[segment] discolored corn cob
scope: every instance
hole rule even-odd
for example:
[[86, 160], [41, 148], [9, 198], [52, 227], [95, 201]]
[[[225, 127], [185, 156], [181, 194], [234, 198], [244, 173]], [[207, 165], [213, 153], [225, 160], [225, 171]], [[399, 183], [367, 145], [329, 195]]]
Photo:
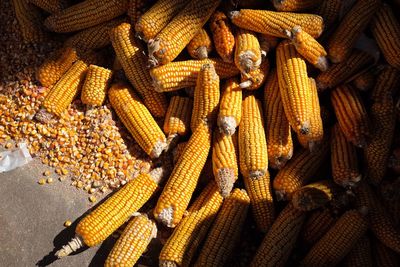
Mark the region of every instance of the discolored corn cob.
[[138, 37], [147, 42], [155, 37], [162, 29], [168, 25], [168, 24], [178, 13], [181, 10], [188, 4], [189, 0], [174, 0], [170, 1], [162, 0], [158, 0], [150, 9], [141, 16], [139, 18], [135, 25], [135, 31]]
[[370, 237], [369, 239], [368, 235], [364, 235], [354, 246], [353, 248], [345, 258], [344, 261], [344, 266], [353, 267], [371, 267], [373, 266], [373, 262], [371, 246]]
[[235, 38], [233, 34], [233, 31], [231, 23], [225, 14], [217, 10], [211, 17], [209, 21], [214, 43], [215, 48], [220, 57], [226, 62], [233, 62], [233, 57], [235, 42]]
[[163, 176], [163, 169], [160, 167], [154, 169], [149, 173], [141, 174], [129, 182], [94, 210], [86, 216], [79, 222], [75, 231], [77, 235], [71, 241], [56, 253], [56, 256], [60, 258], [66, 256], [82, 247], [84, 244], [90, 247], [99, 244], [103, 241], [115, 231], [131, 216], [149, 200], [157, 188]]
[[267, 233], [275, 219], [275, 210], [273, 200], [271, 184], [270, 179], [270, 175], [268, 171], [266, 171], [265, 175], [256, 179], [254, 179], [247, 177], [243, 177], [246, 189], [249, 195], [251, 202], [253, 216], [256, 222], [257, 228], [262, 232]]
[[331, 26], [338, 20], [342, 6], [342, 0], [324, 0], [320, 5], [315, 12], [315, 13], [319, 15], [323, 18], [325, 29], [331, 29]]
[[232, 189], [234, 184], [238, 177], [237, 148], [237, 135], [226, 135], [217, 130], [214, 133], [212, 155], [212, 161], [214, 178], [218, 186], [220, 194], [224, 197], [227, 197], [230, 193]]
[[153, 67], [166, 64], [174, 60], [196, 34], [204, 25], [213, 13], [219, 4], [221, 0], [207, 0], [203, 1], [191, 0], [153, 39], [148, 40], [148, 46], [149, 64]]
[[41, 82], [42, 86], [49, 87], [55, 84], [72, 65], [78, 58], [76, 50], [70, 47], [65, 47], [58, 50], [41, 65], [36, 72], [36, 78]]
[[343, 214], [333, 226], [311, 249], [302, 261], [302, 266], [334, 266], [340, 262], [350, 251], [354, 246], [366, 232], [368, 227], [368, 223], [363, 214], [364, 210], [360, 211], [354, 210], [349, 210]]
[[241, 73], [241, 80], [240, 87], [243, 89], [252, 90], [256, 90], [261, 87], [264, 83], [268, 75], [270, 66], [269, 62], [267, 58], [264, 58], [261, 63], [259, 68], [250, 72], [246, 74], [245, 73]]
[[391, 7], [387, 4], [383, 4], [372, 21], [371, 25], [371, 29], [375, 39], [386, 61], [393, 67], [400, 68], [400, 45], [398, 41], [400, 38], [400, 24], [395, 15]]
[[45, 32], [42, 26], [42, 19], [40, 14], [40, 10], [31, 4], [30, 4], [28, 0], [14, 0], [12, 1], [14, 9], [15, 15], [18, 22], [21, 35], [25, 43], [36, 43], [43, 42], [47, 37]]
[[364, 91], [368, 91], [373, 88], [376, 82], [376, 79], [375, 70], [371, 69], [370, 70], [364, 71], [355, 77], [352, 81], [352, 85], [359, 90]]
[[266, 126], [265, 127], [269, 164], [271, 168], [277, 169], [281, 169], [292, 156], [293, 154], [293, 145], [290, 126], [285, 114], [281, 98], [276, 70], [272, 70], [270, 73], [264, 88], [264, 110]]
[[263, 115], [260, 101], [256, 99], [254, 95], [250, 95], [243, 99], [242, 110], [242, 117], [239, 129], [239, 154], [240, 170], [243, 176], [255, 179], [262, 177], [266, 174], [268, 166], [268, 159], [266, 137], [265, 138]]
[[394, 68], [389, 66], [385, 66], [379, 74], [378, 78], [376, 80], [376, 85], [372, 91], [371, 90], [370, 98], [373, 102], [378, 101], [387, 100], [389, 95], [390, 96], [395, 96], [400, 87], [400, 71]]
[[82, 88], [81, 97], [82, 103], [92, 106], [101, 106], [105, 100], [108, 88], [111, 81], [112, 74], [111, 70], [94, 65], [90, 65], [87, 72], [86, 76], [85, 81]]
[[150, 157], [155, 158], [159, 157], [160, 155], [167, 146], [166, 139], [164, 134], [150, 113], [141, 101], [128, 85], [120, 83], [112, 85], [108, 93], [111, 104], [120, 119], [136, 141], [140, 146]]
[[165, 186], [154, 210], [154, 214], [155, 218], [164, 224], [169, 227], [174, 227], [180, 222], [187, 207], [194, 191], [201, 172], [205, 164], [211, 144], [211, 133], [208, 125], [202, 123], [197, 126], [196, 129], [190, 138], [182, 154], [179, 158], [169, 179]]
[[320, 36], [323, 30], [323, 18], [317, 15], [305, 14], [298, 14], [286, 12], [280, 12], [261, 10], [242, 9], [239, 11], [232, 11], [230, 15], [232, 22], [238, 27], [273, 36], [285, 38], [286, 36], [284, 31], [292, 28], [297, 25], [301, 26], [301, 28], [313, 37], [316, 38]]
[[202, 28], [196, 34], [188, 44], [186, 47], [190, 56], [193, 58], [198, 59], [203, 59], [208, 58], [208, 54], [212, 51], [212, 43], [207, 31]]
[[328, 42], [328, 53], [329, 57], [333, 63], [337, 63], [345, 61], [349, 56], [357, 40], [360, 36], [369, 23], [377, 9], [379, 8], [380, 4], [380, 0], [366, 0], [362, 1], [357, 1], [351, 9], [345, 16], [338, 27], [330, 38]]
[[173, 163], [175, 166], [179, 158], [182, 154], [187, 144], [187, 141], [179, 143], [178, 143], [172, 152], [173, 159]]
[[237, 188], [233, 190], [232, 194], [225, 199], [212, 227], [205, 242], [195, 265], [193, 266], [223, 266], [231, 256], [235, 247], [239, 240], [241, 231], [245, 221], [248, 209], [250, 204], [250, 200], [245, 190]]
[[307, 218], [303, 228], [300, 235], [301, 235], [302, 244], [304, 244], [307, 248], [311, 247], [327, 233], [332, 227], [335, 223], [337, 219], [332, 213], [329, 209], [325, 208], [323, 209], [318, 209], [313, 211]]
[[258, 37], [260, 45], [261, 52], [262, 56], [266, 57], [269, 51], [276, 48], [278, 44], [279, 40], [277, 37], [265, 34], [259, 34]]
[[159, 267], [168, 267], [189, 266], [190, 263], [194, 254], [206, 236], [209, 228], [212, 224], [222, 203], [223, 199], [221, 195], [219, 194], [217, 186], [214, 181], [211, 181], [202, 192], [188, 210], [187, 215], [182, 220], [172, 234], [162, 249], [159, 258]]
[[152, 239], [156, 237], [157, 233], [157, 228], [155, 222], [147, 217], [146, 215], [141, 214], [136, 216], [130, 221], [117, 241], [114, 246], [107, 258], [105, 262], [105, 267], [119, 266], [133, 266], [137, 261], [141, 255], [146, 249]]
[[217, 124], [220, 131], [227, 135], [232, 135], [236, 132], [236, 127], [240, 124], [242, 113], [242, 91], [239, 85], [237, 78], [231, 78], [226, 81], [220, 102], [218, 118], [217, 119]]
[[238, 28], [236, 32], [235, 41], [235, 52], [234, 59], [236, 67], [243, 73], [248, 73], [257, 69], [258, 69], [261, 63], [261, 51], [259, 43], [257, 37], [256, 33], [244, 29]]
[[369, 121], [366, 110], [363, 103], [360, 95], [358, 91], [353, 88], [349, 85], [342, 85], [331, 91], [331, 102], [339, 124], [340, 128], [348, 141], [349, 141], [358, 147], [365, 147], [367, 143], [369, 136]]
[[321, 44], [306, 32], [302, 30], [301, 26], [294, 26], [291, 30], [286, 32], [291, 41], [294, 45], [298, 53], [303, 56], [306, 60], [322, 71], [326, 71], [328, 68], [327, 54], [324, 48]]
[[295, 12], [309, 10], [313, 9], [317, 7], [324, 1], [322, 0], [316, 0], [318, 1], [312, 0], [272, 0], [274, 6], [276, 10], [280, 11]]
[[164, 95], [153, 90], [152, 81], [148, 71], [146, 68], [146, 57], [143, 53], [143, 48], [136, 42], [131, 30], [131, 25], [127, 23], [123, 23], [112, 29], [110, 33], [110, 38], [116, 54], [123, 68], [128, 79], [141, 96], [146, 106], [155, 117], [163, 117], [166, 112], [168, 103], [166, 97]]
[[126, 12], [128, 7], [128, 0], [111, 0], [106, 2], [94, 0], [86, 0], [76, 4], [46, 18], [44, 24], [50, 31], [62, 33], [68, 32], [72, 32], [88, 28], [110, 20], [119, 16]]
[[207, 123], [211, 129], [215, 125], [218, 113], [218, 107], [220, 96], [219, 81], [219, 77], [216, 72], [213, 64], [204, 64], [201, 68], [197, 80], [194, 95], [193, 108], [190, 126], [193, 133], [198, 125], [203, 123]]
[[169, 92], [188, 87], [194, 87], [196, 83], [197, 77], [202, 65], [207, 64], [213, 64], [218, 75], [222, 79], [232, 77], [240, 73], [239, 71], [233, 63], [226, 63], [219, 59], [205, 59], [203, 60], [190, 60], [173, 62], [150, 70], [150, 74], [153, 80], [153, 85], [156, 91], [161, 92]]
[[263, 266], [273, 266], [275, 267], [284, 266], [290, 255], [294, 247], [305, 219], [305, 213], [296, 210], [290, 202], [281, 212], [264, 238], [250, 266], [254, 267]]
[[29, 2], [40, 8], [49, 13], [52, 14], [59, 12], [67, 7], [68, 5], [67, 1], [63, 0], [29, 0]]
[[328, 88], [333, 88], [342, 83], [346, 81], [348, 78], [357, 73], [363, 68], [373, 63], [373, 58], [368, 53], [357, 50], [354, 50], [350, 56], [344, 61], [338, 64], [334, 64], [326, 71], [319, 74], [316, 79], [318, 89], [322, 91]]
[[141, 16], [145, 13], [148, 6], [148, 5], [152, 5], [154, 1], [150, 1], [151, 3], [148, 3], [149, 1], [143, 0], [129, 0], [127, 14], [130, 19], [131, 24], [134, 25], [135, 25]]
[[378, 267], [394, 267], [398, 266], [399, 260], [399, 255], [395, 252], [384, 245], [378, 240], [374, 240], [372, 243], [373, 247], [374, 264]]
[[356, 149], [353, 144], [347, 141], [343, 133], [338, 124], [332, 127], [331, 144], [331, 158], [332, 176], [335, 183], [341, 186], [346, 187], [352, 187], [361, 180], [361, 174], [359, 168], [357, 153]]
[[288, 41], [283, 41], [278, 45], [276, 53], [277, 69], [277, 73], [282, 102], [286, 116], [291, 126], [295, 132], [305, 135], [309, 133], [310, 129], [311, 105], [312, 107], [311, 89], [309, 80], [308, 80], [306, 63], [296, 51], [294, 46]]

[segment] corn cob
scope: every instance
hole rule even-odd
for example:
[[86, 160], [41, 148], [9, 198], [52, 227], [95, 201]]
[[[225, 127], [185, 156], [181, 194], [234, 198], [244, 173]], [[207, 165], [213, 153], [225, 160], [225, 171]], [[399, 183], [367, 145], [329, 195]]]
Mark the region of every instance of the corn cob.
[[385, 4], [379, 9], [376, 15], [372, 22], [371, 27], [372, 32], [376, 41], [384, 56], [386, 61], [393, 67], [400, 68], [400, 45], [398, 41], [400, 38], [400, 24], [397, 19], [392, 9], [389, 5]]
[[143, 53], [142, 49], [136, 41], [131, 31], [131, 25], [127, 23], [123, 23], [111, 30], [110, 35], [111, 41], [117, 56], [123, 68], [128, 79], [141, 96], [146, 106], [155, 117], [163, 117], [166, 112], [168, 104], [165, 95], [154, 91], [152, 85], [152, 81], [148, 71], [146, 69], [146, 57]]
[[129, 182], [94, 210], [90, 214], [86, 216], [79, 222], [75, 231], [77, 235], [71, 241], [56, 253], [56, 256], [60, 258], [66, 256], [82, 247], [84, 244], [90, 247], [101, 243], [124, 223], [131, 216], [148, 201], [158, 187], [158, 185], [163, 177], [163, 169], [160, 167], [154, 169], [149, 173], [145, 174], [141, 174]]
[[366, 144], [369, 137], [369, 121], [366, 110], [364, 106], [360, 95], [358, 91], [348, 85], [342, 85], [334, 89], [331, 93], [331, 100], [340, 128], [348, 141], [359, 147], [365, 147]]
[[271, 226], [275, 219], [275, 210], [273, 201], [272, 190], [270, 180], [270, 175], [268, 171], [266, 171], [265, 175], [256, 179], [248, 178], [250, 177], [243, 177], [246, 189], [249, 195], [251, 202], [253, 216], [256, 222], [258, 230], [265, 233], [269, 230]]
[[306, 149], [302, 149], [297, 153], [294, 156], [278, 173], [273, 182], [273, 187], [278, 200], [291, 199], [292, 194], [297, 190], [308, 183], [308, 182], [316, 173], [318, 169], [328, 156], [329, 146], [327, 140], [329, 135], [326, 135], [320, 146], [313, 151], [313, 153]]
[[118, 116], [135, 140], [148, 155], [153, 158], [159, 157], [160, 155], [167, 146], [165, 135], [147, 109], [137, 96], [127, 84], [113, 84], [109, 90], [108, 94], [111, 104]]
[[398, 254], [384, 245], [378, 240], [374, 240], [373, 245], [373, 250], [374, 262], [375, 266], [380, 267], [394, 267], [398, 266], [399, 260], [400, 260]]
[[133, 266], [137, 261], [141, 255], [146, 249], [152, 239], [156, 237], [157, 233], [157, 228], [155, 223], [145, 215], [139, 214], [141, 215], [136, 216], [130, 221], [117, 241], [114, 246], [107, 258], [104, 267], [121, 266]]
[[296, 242], [305, 219], [305, 213], [296, 210], [290, 202], [281, 212], [264, 238], [251, 264], [252, 267], [265, 266], [273, 266], [275, 267], [284, 266], [289, 257], [291, 252], [293, 249]]
[[158, 0], [150, 9], [141, 16], [139, 18], [135, 25], [135, 31], [138, 37], [147, 42], [151, 39], [155, 38], [158, 33], [165, 27], [166, 27], [171, 20], [177, 15], [179, 11], [187, 5], [189, 1], [187, 0], [174, 0], [170, 1], [162, 0]]
[[88, 69], [84, 84], [82, 88], [81, 97], [82, 103], [93, 106], [101, 106], [106, 98], [107, 90], [111, 81], [112, 74], [111, 70], [94, 65], [90, 65]]
[[182, 154], [187, 144], [187, 141], [179, 143], [178, 143], [172, 152], [173, 160], [173, 164], [176, 165], [176, 164], [179, 159], [179, 158]]
[[131, 24], [134, 25], [136, 24], [139, 19], [145, 12], [148, 6], [148, 5], [152, 5], [154, 1], [150, 1], [148, 4], [149, 1], [143, 0], [129, 0], [127, 14], [130, 19]]
[[241, 73], [241, 80], [240, 87], [243, 89], [252, 90], [256, 90], [261, 87], [264, 83], [268, 75], [270, 66], [269, 62], [267, 58], [264, 58], [261, 63], [259, 68], [250, 72], [246, 74], [245, 73]]
[[361, 91], [368, 91], [373, 88], [376, 83], [376, 79], [375, 70], [373, 69], [368, 69], [370, 70], [363, 71], [352, 80], [352, 85], [356, 88]]
[[28, 0], [14, 0], [12, 1], [15, 13], [16, 18], [18, 22], [21, 34], [23, 39], [25, 43], [36, 43], [43, 42], [47, 37], [45, 32], [41, 25], [42, 25], [42, 19], [40, 14], [40, 10], [31, 4], [30, 4]]
[[225, 14], [217, 10], [211, 17], [209, 21], [214, 43], [215, 48], [220, 57], [226, 62], [233, 62], [233, 57], [235, 42], [235, 38], [233, 32], [232, 26]]
[[41, 82], [42, 86], [49, 87], [55, 84], [72, 65], [78, 58], [77, 54], [75, 49], [69, 47], [65, 47], [58, 50], [40, 66], [36, 72], [36, 78]]
[[319, 74], [316, 79], [318, 89], [322, 91], [328, 88], [333, 88], [342, 83], [346, 81], [348, 78], [357, 73], [364, 67], [373, 63], [373, 59], [368, 53], [357, 50], [355, 50], [346, 60], [338, 64], [334, 64], [326, 71]]
[[227, 197], [230, 193], [232, 189], [234, 184], [238, 177], [237, 149], [237, 135], [226, 135], [222, 133], [217, 130], [214, 133], [213, 143], [212, 158], [213, 171], [214, 177], [219, 189], [220, 194], [224, 197]]
[[312, 211], [312, 212], [308, 217], [301, 232], [301, 238], [302, 242], [307, 248], [311, 247], [327, 233], [332, 227], [335, 223], [337, 219], [332, 214], [330, 210], [326, 208]]
[[214, 181], [211, 181], [194, 202], [188, 210], [188, 214], [184, 217], [162, 249], [159, 258], [159, 267], [166, 267], [189, 266], [189, 265], [194, 254], [206, 236], [209, 228], [212, 224], [222, 203], [223, 199], [221, 195], [218, 193], [218, 189]]
[[342, 6], [342, 0], [324, 0], [320, 5], [315, 12], [315, 13], [319, 15], [323, 18], [325, 29], [331, 29], [331, 26], [338, 20]]
[[220, 96], [219, 82], [219, 78], [216, 73], [214, 65], [210, 64], [204, 64], [201, 68], [200, 72], [197, 79], [194, 95], [193, 108], [190, 126], [193, 133], [198, 125], [203, 123], [207, 123], [211, 129], [216, 122], [217, 117], [218, 113], [218, 107]]
[[174, 227], [180, 222], [185, 211], [188, 205], [200, 175], [201, 171], [205, 164], [211, 144], [211, 133], [209, 127], [205, 124], [199, 124], [189, 140], [182, 154], [179, 158], [169, 179], [165, 186], [154, 210], [154, 214], [155, 218], [164, 224], [169, 227]]
[[323, 30], [323, 18], [317, 15], [305, 14], [298, 14], [286, 12], [280, 12], [260, 10], [243, 9], [239, 11], [231, 11], [230, 16], [233, 24], [241, 28], [273, 36], [285, 38], [285, 30], [290, 29], [297, 25], [301, 26], [301, 28], [313, 37], [316, 38], [320, 36]]
[[276, 53], [277, 55], [276, 62], [277, 60], [277, 73], [282, 101], [286, 116], [291, 126], [295, 132], [305, 135], [310, 133], [310, 121], [312, 97], [310, 83], [308, 79], [307, 72], [306, 63], [296, 51], [294, 46], [288, 41], [283, 41], [278, 45]]
[[232, 77], [240, 73], [234, 64], [230, 63], [226, 63], [219, 59], [205, 59], [203, 60], [190, 60], [173, 62], [150, 70], [150, 74], [153, 80], [153, 84], [156, 91], [161, 92], [169, 92], [188, 87], [194, 87], [196, 83], [197, 77], [202, 65], [207, 64], [213, 64], [218, 75], [222, 79]]
[[354, 246], [354, 247], [346, 257], [345, 256], [344, 262], [344, 266], [353, 267], [372, 267], [373, 265], [372, 251], [371, 249], [370, 238], [366, 235], [364, 235]]
[[397, 92], [400, 87], [400, 71], [392, 67], [388, 66], [387, 66], [382, 69], [382, 70], [379, 74], [379, 75], [376, 81], [376, 85], [372, 91], [370, 97], [370, 98], [373, 102], [378, 101], [387, 100], [389, 95], [390, 96], [395, 96]]
[[298, 53], [303, 56], [306, 60], [322, 71], [326, 71], [328, 68], [327, 54], [323, 46], [311, 36], [306, 32], [302, 30], [301, 26], [294, 26], [291, 30], [286, 32], [291, 41], [294, 45]]
[[235, 43], [235, 51], [234, 60], [237, 67], [242, 73], [248, 73], [257, 69], [258, 69], [261, 63], [261, 51], [259, 43], [257, 37], [255, 33], [248, 30], [242, 29], [239, 28], [236, 32]]
[[316, 0], [318, 1], [312, 0], [272, 0], [274, 6], [276, 10], [281, 11], [292, 12], [296, 12], [314, 9], [315, 8], [319, 6], [323, 1], [324, 0]]
[[335, 31], [330, 37], [328, 44], [328, 53], [329, 57], [333, 63], [337, 63], [345, 61], [349, 56], [357, 40], [360, 36], [369, 23], [377, 9], [379, 8], [380, 4], [380, 0], [365, 0], [363, 1], [357, 1], [355, 5], [351, 9], [345, 16], [341, 22], [339, 26]]
[[268, 159], [266, 137], [265, 138], [263, 115], [260, 101], [256, 99], [254, 95], [249, 95], [243, 100], [242, 109], [242, 118], [239, 129], [239, 142], [240, 170], [243, 176], [255, 179], [262, 177], [266, 174], [268, 166]]
[[242, 91], [239, 85], [237, 78], [232, 78], [226, 81], [220, 102], [219, 112], [217, 120], [217, 124], [220, 131], [227, 135], [234, 135], [235, 131], [241, 120], [242, 110]]
[[268, 153], [269, 164], [271, 168], [277, 169], [281, 169], [292, 156], [293, 154], [293, 144], [291, 134], [290, 126], [285, 114], [284, 111], [279, 88], [276, 70], [270, 71], [270, 73], [264, 88], [264, 104], [266, 128], [265, 127]]
[[128, 0], [111, 0], [106, 2], [94, 0], [86, 0], [76, 4], [46, 18], [44, 24], [50, 31], [62, 33], [78, 31], [84, 29], [91, 27], [110, 20], [119, 16], [126, 12], [128, 7]]
[[67, 1], [63, 0], [29, 0], [29, 2], [40, 8], [49, 13], [52, 14], [59, 12], [67, 7], [68, 5]]
[[400, 147], [395, 147], [397, 148], [394, 148], [390, 157], [389, 156], [388, 166], [395, 174], [400, 175]]
[[203, 59], [208, 58], [208, 54], [212, 51], [212, 45], [211, 40], [207, 32], [204, 28], [201, 28], [196, 34], [188, 44], [187, 47], [186, 47], [190, 56], [195, 59]]
[[204, 244], [198, 259], [194, 266], [223, 266], [231, 256], [235, 247], [239, 240], [241, 231], [245, 221], [248, 209], [250, 204], [250, 200], [245, 190], [237, 188], [233, 190], [232, 194], [225, 199], [212, 227]]
[[311, 249], [303, 260], [301, 266], [334, 266], [340, 262], [344, 258], [367, 231], [368, 224], [363, 214], [364, 210], [359, 211], [355, 210], [351, 210], [344, 213], [333, 226]]
[[148, 46], [149, 64], [153, 67], [166, 64], [174, 60], [196, 34], [205, 24], [219, 4], [221, 0], [207, 0], [203, 1], [191, 0], [168, 24], [168, 25], [164, 28], [153, 38], [148, 41]]

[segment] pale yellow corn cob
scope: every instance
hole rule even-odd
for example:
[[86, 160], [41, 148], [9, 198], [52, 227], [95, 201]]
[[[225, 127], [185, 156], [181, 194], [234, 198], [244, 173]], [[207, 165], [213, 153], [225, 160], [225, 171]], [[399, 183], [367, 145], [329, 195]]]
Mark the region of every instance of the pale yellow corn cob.
[[322, 0], [272, 0], [274, 7], [279, 11], [295, 12], [309, 10], [313, 9], [317, 7], [324, 1]]
[[101, 106], [104, 102], [106, 98], [108, 88], [110, 84], [112, 75], [112, 71], [111, 70], [94, 65], [90, 65], [88, 69], [84, 84], [82, 88], [81, 97], [82, 103], [92, 106]]
[[24, 42], [29, 43], [37, 43], [45, 41], [48, 38], [42, 26], [42, 19], [40, 14], [40, 10], [31, 4], [30, 4], [28, 0], [14, 0], [12, 1], [15, 13], [16, 18], [18, 22], [20, 31]]
[[40, 8], [49, 13], [52, 14], [59, 12], [66, 8], [68, 5], [67, 1], [63, 0], [29, 0], [29, 2]]
[[235, 53], [234, 60], [237, 67], [242, 73], [248, 73], [257, 69], [258, 69], [261, 63], [261, 51], [259, 43], [257, 37], [256, 33], [243, 29], [239, 28], [236, 32], [235, 45]]
[[210, 38], [207, 32], [204, 28], [201, 28], [193, 38], [188, 44], [186, 48], [187, 48], [189, 54], [192, 58], [199, 59], [203, 59], [208, 58], [208, 54], [212, 51], [212, 43]]
[[241, 76], [241, 80], [240, 87], [243, 89], [252, 90], [256, 90], [261, 87], [264, 83], [268, 75], [270, 66], [269, 62], [267, 58], [264, 58], [261, 63], [260, 67], [248, 73], [242, 73]]
[[225, 62], [233, 62], [233, 56], [235, 43], [235, 39], [231, 23], [225, 14], [217, 10], [211, 17], [209, 22], [211, 30], [213, 37], [214, 45], [217, 52], [220, 56]]

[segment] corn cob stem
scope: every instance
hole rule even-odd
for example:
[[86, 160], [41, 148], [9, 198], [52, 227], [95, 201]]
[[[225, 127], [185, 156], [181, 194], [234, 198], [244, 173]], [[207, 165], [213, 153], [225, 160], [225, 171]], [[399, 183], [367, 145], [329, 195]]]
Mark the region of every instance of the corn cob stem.
[[241, 79], [240, 88], [250, 90], [256, 90], [261, 87], [264, 83], [268, 75], [270, 66], [269, 62], [267, 58], [264, 58], [261, 63], [259, 68], [256, 69], [246, 74], [242, 73], [241, 75]]
[[191, 57], [197, 59], [203, 59], [208, 58], [208, 54], [210, 53], [212, 49], [212, 45], [211, 40], [207, 32], [204, 28], [201, 28], [193, 38], [187, 45], [187, 49]]
[[259, 68], [261, 61], [261, 51], [259, 43], [256, 34], [253, 32], [239, 28], [236, 33], [235, 44], [236, 44], [235, 55], [235, 63], [238, 69], [243, 73], [248, 73], [255, 70]]
[[242, 110], [242, 91], [236, 78], [232, 78], [227, 80], [225, 84], [220, 103], [219, 112], [217, 120], [217, 124], [220, 131], [227, 135], [234, 135], [235, 131], [241, 120]]
[[217, 10], [210, 19], [210, 26], [213, 37], [214, 45], [217, 52], [220, 56], [225, 62], [233, 62], [233, 57], [235, 42], [235, 38], [233, 32], [232, 26], [225, 14]]

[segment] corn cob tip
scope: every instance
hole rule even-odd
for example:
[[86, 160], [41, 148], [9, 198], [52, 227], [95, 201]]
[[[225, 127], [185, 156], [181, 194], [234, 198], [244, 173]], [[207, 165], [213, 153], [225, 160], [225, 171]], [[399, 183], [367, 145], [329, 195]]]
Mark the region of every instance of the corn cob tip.
[[208, 58], [208, 54], [207, 47], [205, 46], [200, 46], [200, 47], [196, 49], [196, 51], [197, 55], [200, 60]]
[[176, 262], [168, 260], [160, 260], [159, 265], [159, 267], [178, 267], [178, 264]]
[[156, 39], [150, 39], [148, 42], [148, 60], [149, 66], [150, 68], [155, 67], [159, 65], [159, 63], [154, 54], [156, 52], [160, 49], [160, 40]]
[[208, 63], [202, 65], [201, 70], [204, 70], [209, 69], [211, 73], [211, 79], [213, 80], [218, 79], [218, 76], [215, 69], [214, 64]]
[[[361, 181], [362, 177], [361, 173], [359, 176], [355, 177], [350, 177], [349, 180], [346, 181], [341, 184], [341, 186], [347, 188], [351, 188], [355, 187], [357, 183]], [[349, 192], [353, 193], [350, 191], [349, 191]], [[346, 192], [347, 194], [347, 191]]]
[[171, 207], [165, 208], [159, 213], [159, 214], [154, 217], [158, 218], [156, 219], [168, 227], [172, 228], [175, 227], [175, 223], [174, 225], [173, 222], [174, 208], [170, 206]]
[[164, 177], [166, 173], [166, 171], [164, 167], [160, 166], [151, 170], [149, 173], [150, 176], [156, 184], [160, 184]]
[[53, 118], [53, 114], [52, 114], [45, 109], [46, 108], [42, 108], [35, 114], [34, 119], [42, 123], [49, 123], [52, 118]]
[[255, 53], [252, 51], [247, 50], [247, 51], [242, 52], [239, 56], [239, 64], [243, 70], [247, 73], [251, 72], [252, 70], [256, 69], [260, 66], [261, 62], [261, 58], [255, 62], [252, 60], [257, 57]]
[[156, 142], [153, 149], [150, 154], [150, 157], [153, 158], [158, 158], [164, 150], [166, 150], [168, 146], [166, 142], [164, 141], [160, 141], [160, 140]]
[[65, 245], [59, 250], [55, 253], [55, 256], [59, 258], [61, 258], [69, 255], [84, 246], [83, 240], [80, 236], [76, 236], [71, 240], [69, 241], [67, 245]]
[[300, 134], [304, 135], [308, 135], [310, 131], [310, 123], [308, 121], [304, 122], [301, 126], [300, 124]]
[[368, 215], [369, 211], [367, 206], [361, 206], [358, 210], [358, 211], [361, 215], [366, 216]]
[[167, 138], [167, 148], [166, 146], [165, 151], [169, 151], [176, 146], [176, 145], [179, 140], [179, 136], [176, 132], [175, 134], [169, 134]]
[[229, 195], [232, 190], [235, 180], [235, 173], [233, 169], [229, 168], [221, 168], [223, 169], [219, 169], [217, 174], [218, 178], [217, 180], [216, 178], [216, 182], [218, 186], [220, 194], [225, 198], [225, 197], [229, 196]]
[[283, 201], [287, 200], [286, 192], [282, 190], [276, 190], [275, 193], [277, 201]]
[[241, 83], [240, 82], [239, 86], [241, 89], [245, 89], [251, 87], [253, 83], [253, 81], [249, 80], [246, 81]]
[[327, 89], [328, 87], [327, 83], [325, 83], [321, 81], [317, 80], [316, 83], [318, 91], [323, 91]]
[[320, 56], [318, 59], [317, 64], [315, 66], [320, 70], [324, 72], [325, 71], [328, 69], [329, 65], [327, 58], [324, 56]]
[[232, 12], [228, 12], [228, 16], [231, 20], [240, 15], [240, 11], [230, 11]]
[[267, 168], [263, 169], [265, 170], [260, 170], [250, 171], [249, 173], [249, 177], [252, 179], [257, 179], [262, 177], [266, 174]]
[[220, 132], [224, 133], [226, 135], [232, 135], [235, 133], [237, 125], [235, 118], [232, 116], [220, 116], [219, 118], [218, 116], [217, 124], [219, 128]]

